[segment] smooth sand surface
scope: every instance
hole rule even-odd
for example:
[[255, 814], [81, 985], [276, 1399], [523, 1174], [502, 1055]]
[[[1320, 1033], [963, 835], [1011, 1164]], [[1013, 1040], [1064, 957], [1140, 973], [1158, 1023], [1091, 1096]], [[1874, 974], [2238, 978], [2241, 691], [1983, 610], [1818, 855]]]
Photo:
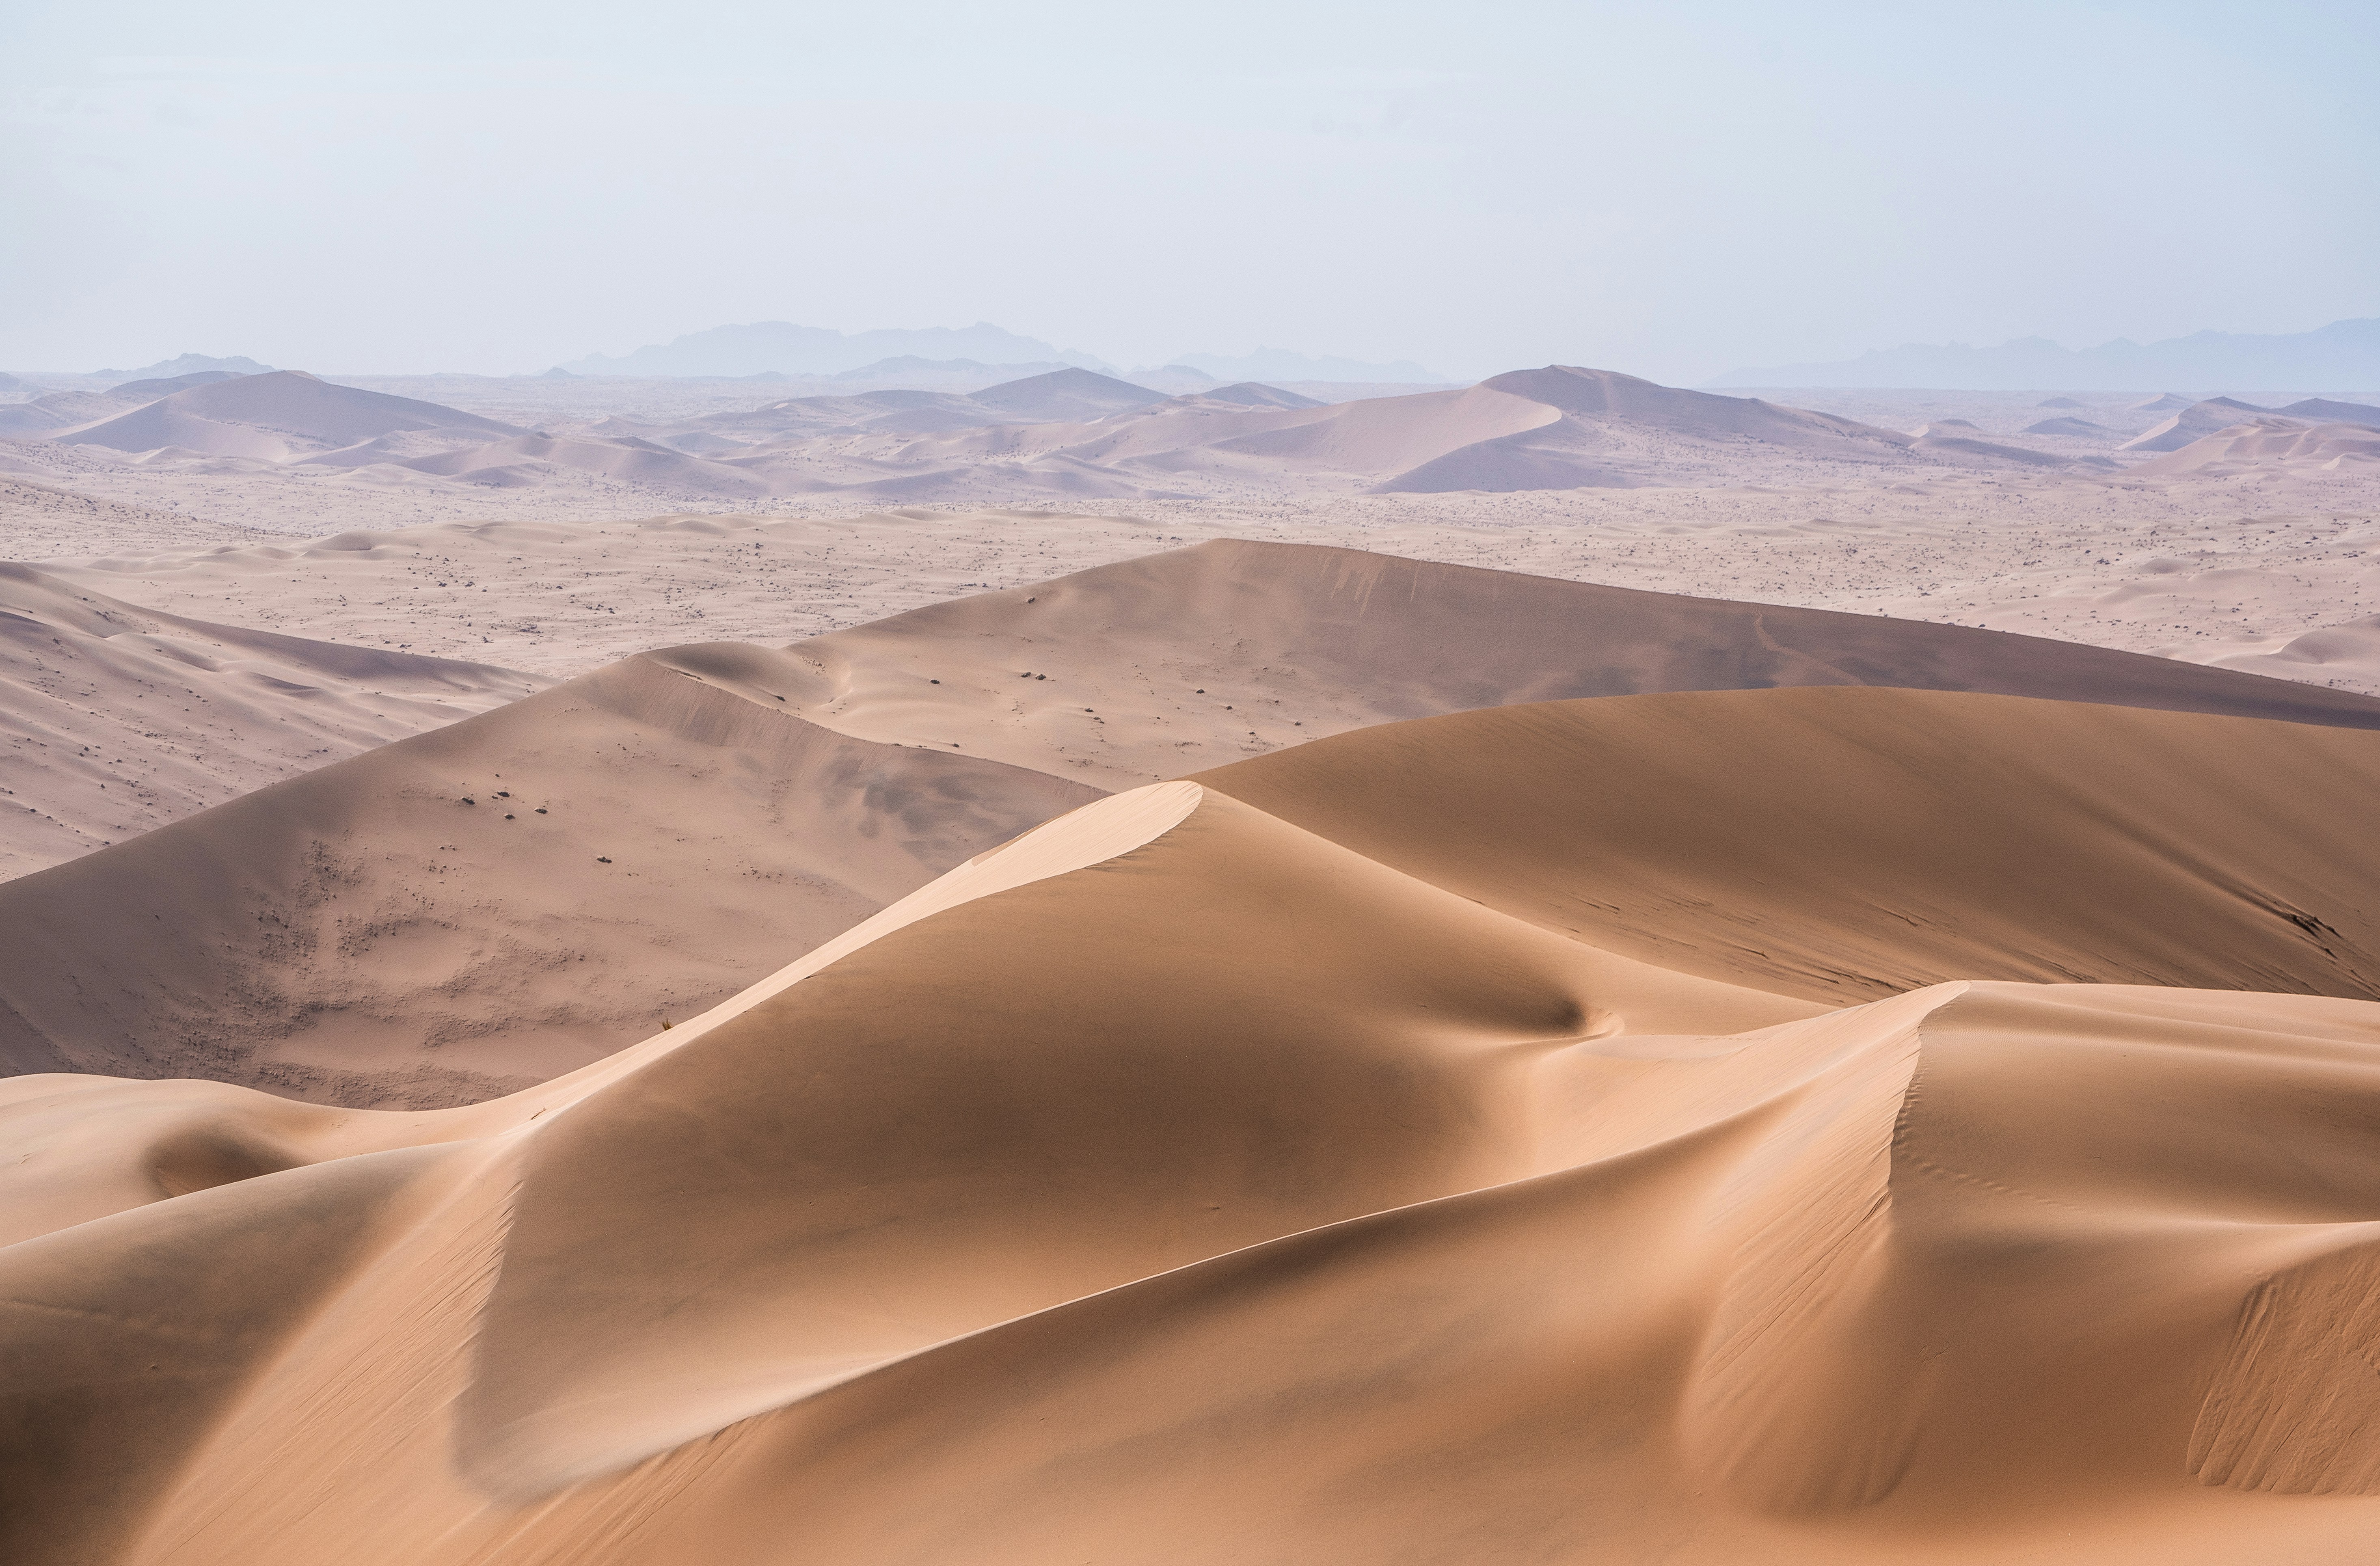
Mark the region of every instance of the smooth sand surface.
[[1966, 693], [1816, 686], [1622, 698], [1511, 707], [1377, 727], [1198, 775], [1202, 781], [1338, 843], [1534, 924], [1680, 970], [1841, 1005], [1963, 977], [2289, 991], [2380, 1000], [2380, 843], [2357, 804], [2380, 783], [2380, 733]]
[[[203, 720], [260, 684], [238, 734], [336, 730], [408, 659], [527, 670], [558, 686], [218, 804], [155, 788], [149, 808], [196, 813], [0, 888], [0, 1556], [46, 1566], [1211, 1562], [2362, 1562], [2378, 1524], [2379, 876], [2380, 485], [2354, 406], [2225, 408], [2169, 453], [2122, 449], [2190, 401], [2067, 397], [2088, 429], [2037, 432], [2039, 394], [1775, 393], [1755, 405], [1558, 369], [1465, 391], [1317, 408], [1211, 396], [1098, 408], [1074, 380], [999, 415], [936, 392], [791, 407], [768, 390], [706, 387], [407, 388], [528, 435], [283, 381], [261, 415], [176, 405], [202, 444], [141, 452], [0, 433], [0, 508], [34, 692], [115, 765], [224, 777], [241, 744]], [[208, 710], [147, 719], [160, 676]], [[97, 400], [22, 412], [92, 423], [128, 410]]]
[[[14, 1069], [209, 1076], [332, 1103], [424, 1107], [480, 1099], [582, 1065], [741, 989], [970, 856], [1090, 797], [1396, 719], [1575, 697], [1888, 684], [2295, 721], [2245, 725], [2322, 780], [2377, 739], [2303, 739], [2301, 730], [2380, 728], [2380, 701], [2318, 687], [1985, 631], [1688, 600], [1311, 547], [1220, 541], [941, 606], [781, 649], [705, 643], [635, 657], [528, 699], [265, 790], [0, 890], [0, 919], [22, 928], [21, 960], [0, 970], [0, 1050]], [[1792, 991], [1838, 1003], [1946, 977], [2075, 977], [2362, 994], [2348, 977], [2240, 950], [2227, 965], [2198, 954], [2143, 968], [2129, 946], [2050, 962], [2015, 929], [1981, 967], [1964, 949]], [[2173, 766], [2150, 729], [2028, 729], [2065, 708], [2027, 702], [2004, 734], [1966, 706], [1892, 730], [1888, 749], [2052, 747], [2057, 771]], [[2044, 863], [2094, 863], [2087, 832], [2038, 841], [1978, 783], [1927, 794], [1888, 768], [1869, 792], [1991, 820], [1977, 853]], [[1803, 771], [1791, 798], [1719, 792], [1730, 772], [1721, 762], [1676, 798], [1717, 821], [1796, 820], [1845, 785]], [[1750, 767], [1799, 766], [1816, 730], [1742, 728], [1707, 706]], [[1973, 894], [1947, 863], [1892, 892], [1903, 916], [1937, 922]], [[2276, 818], [2317, 844], [2337, 836], [2321, 810], [2292, 807]], [[1867, 750], [1834, 743], [1827, 765], [1848, 778], [1874, 763]], [[1674, 747], [1638, 735], [1613, 742], [1648, 769]], [[1863, 823], [1838, 817], [1804, 829], [1851, 845]]]
[[1655, 594], [1323, 547], [1216, 540], [1009, 590], [972, 595], [800, 642], [790, 649], [808, 676], [787, 689], [793, 707], [813, 722], [864, 739], [942, 747], [1122, 788], [1393, 719], [1570, 697], [1864, 684], [1997, 693], [2380, 728], [2380, 700], [2341, 691], [1995, 631]]
[[137, 607], [22, 565], [0, 563], [0, 878], [23, 874], [118, 842], [281, 779], [536, 692], [552, 682], [519, 671], [385, 649], [364, 649], [185, 618]]
[[978, 759], [855, 741], [796, 719], [759, 688], [799, 674], [783, 653], [730, 646], [628, 660], [521, 701], [274, 785], [71, 863], [0, 886], [0, 914], [18, 948], [0, 974], [0, 1052], [13, 1071], [76, 1068], [132, 1075], [202, 1075], [348, 1103], [456, 1103], [557, 1074], [710, 1004], [985, 847], [1099, 795], [1086, 785]]
[[[2370, 850], [2331, 810], [2380, 760], [2368, 731], [1960, 694], [1837, 687], [1576, 700], [1398, 723], [1097, 801], [953, 872], [814, 959], [613, 1059], [489, 1104], [407, 1114], [300, 1105], [219, 1084], [30, 1075], [0, 1085], [13, 1244], [0, 1245], [5, 1549], [26, 1562], [667, 1563], [1434, 1560], [2350, 1562], [2369, 1554], [2380, 1398], [2370, 1390], [2380, 1003], [2326, 995], [1954, 978], [1846, 1007], [1692, 970], [1737, 942], [1713, 878], [1767, 886], [1768, 927], [1815, 945], [1852, 909], [1844, 968], [1882, 983], [1935, 956], [1992, 965], [2019, 925], [2071, 963], [2297, 964], [2308, 982], [2369, 950], [2334, 896], [2371, 884], [2309, 841], [2275, 864], [2294, 808], [2336, 857]], [[1645, 814], [1711, 770], [1694, 755], [1565, 839], [1548, 827], [1682, 743], [1719, 750], [1799, 809], [1764, 832], [1677, 806], [1662, 837]], [[1594, 897], [1611, 855], [1572, 849], [1617, 821], [1629, 838], [1609, 930], [1644, 923], [1643, 867], [1670, 865], [1658, 963], [1552, 926], [1548, 888]], [[1934, 852], [1805, 792], [1858, 753], [1922, 784]], [[2288, 960], [2235, 907], [2250, 893], [2302, 898], [2316, 923]], [[1451, 855], [1427, 816], [1474, 785], [1500, 748], [1505, 792], [1459, 808]], [[1839, 747], [1795, 774], [1761, 737]], [[2028, 813], [2024, 854], [1984, 849]]]

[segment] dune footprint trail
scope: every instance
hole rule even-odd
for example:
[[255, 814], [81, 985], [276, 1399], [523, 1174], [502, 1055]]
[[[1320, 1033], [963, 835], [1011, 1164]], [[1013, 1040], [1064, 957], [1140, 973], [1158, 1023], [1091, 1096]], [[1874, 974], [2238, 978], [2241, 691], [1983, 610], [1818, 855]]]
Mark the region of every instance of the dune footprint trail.
[[1391, 723], [1088, 803], [957, 867], [711, 1011], [554, 1080], [468, 1108], [389, 1112], [298, 1103], [223, 1083], [33, 1074], [1, 1082], [1, 1239], [0, 1554], [35, 1562], [469, 1563], [1593, 1560], [2360, 1560], [2379, 1514], [2380, 1025], [2369, 837], [2345, 806], [2380, 782], [2380, 734], [2355, 729], [1951, 693], [1844, 686], [1575, 699]]

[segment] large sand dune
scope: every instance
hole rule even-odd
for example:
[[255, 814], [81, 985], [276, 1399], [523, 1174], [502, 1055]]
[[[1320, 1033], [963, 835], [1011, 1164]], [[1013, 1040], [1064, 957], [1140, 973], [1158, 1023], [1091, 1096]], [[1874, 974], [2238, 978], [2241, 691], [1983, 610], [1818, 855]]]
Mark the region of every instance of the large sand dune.
[[[0, 1048], [14, 1069], [202, 1075], [349, 1103], [449, 1103], [570, 1069], [737, 989], [972, 854], [1091, 796], [1399, 718], [1585, 696], [1869, 685], [2009, 694], [2165, 710], [2292, 720], [2238, 732], [2281, 735], [2380, 727], [2380, 700], [2243, 674], [1964, 628], [1668, 597], [1327, 549], [1225, 541], [1103, 567], [1034, 588], [975, 596], [778, 649], [720, 643], [638, 657], [501, 710], [285, 783], [0, 890], [0, 920], [39, 927], [0, 985]], [[2087, 970], [2100, 977], [2361, 993], [2349, 980], [2280, 966], [2144, 968], [2119, 953]], [[1985, 852], [2051, 863], [2082, 851], [2006, 821]], [[2169, 766], [2110, 733], [2096, 760], [2058, 738], [2075, 769]], [[1891, 968], [1811, 994], [1844, 999], [1930, 980], [1933, 969]], [[1801, 755], [1809, 735], [1745, 732], [1745, 754]], [[1988, 751], [2030, 741], [1952, 726], [1948, 743]], [[2036, 968], [1952, 966], [1963, 977], [2036, 977]], [[1757, 801], [1729, 796], [1709, 809], [1750, 821]], [[1854, 747], [1830, 762], [1854, 772], [1869, 760]]]
[[905, 469], [943, 487], [985, 483], [998, 463], [1006, 481], [1050, 484], [1088, 473], [1160, 493], [1198, 492], [1217, 485], [1297, 484], [1393, 493], [1527, 491], [1713, 482], [1756, 449], [1764, 460], [1902, 468], [2011, 462], [2063, 466], [2063, 459], [1980, 442], [1923, 442], [1833, 416], [1661, 385], [1609, 371], [1558, 366], [1497, 376], [1468, 388], [1297, 408], [1235, 407], [1192, 396], [1089, 422], [1007, 425], [934, 435], [904, 445], [760, 448], [743, 461], [762, 469], [791, 460], [848, 464], [846, 482], [881, 486], [873, 471]]
[[516, 671], [382, 648], [352, 647], [209, 623], [142, 609], [19, 564], [0, 564], [0, 878], [15, 876], [113, 844], [298, 772], [531, 694], [551, 682]]
[[485, 440], [515, 436], [522, 432], [504, 423], [433, 404], [326, 382], [302, 371], [285, 370], [203, 383], [173, 393], [127, 414], [55, 435], [64, 443], [96, 445], [126, 452], [148, 452], [168, 447], [201, 455], [286, 462], [329, 448], [344, 447], [401, 432], [457, 432]]
[[1959, 977], [2293, 991], [2380, 1001], [2380, 835], [2363, 830], [2358, 801], [2380, 784], [2380, 733], [1974, 694], [1820, 686], [1521, 705], [1377, 727], [1198, 775], [1200, 780], [1362, 854], [1536, 925], [1680, 971], [1834, 1003], [1868, 1000]]
[[1859, 684], [2017, 695], [2368, 727], [2380, 726], [2380, 701], [2338, 690], [2227, 676], [2193, 664], [1967, 627], [1667, 595], [1415, 561], [1351, 550], [1224, 540], [1086, 571], [1037, 586], [966, 596], [795, 645], [806, 674], [786, 694], [809, 720], [871, 741], [962, 747], [966, 752], [1123, 788], [1381, 721], [1525, 701], [1656, 692]]
[[[28, 1562], [530, 1564], [1299, 1560], [2352, 1562], [2367, 1553], [2380, 1473], [2370, 1366], [2380, 1004], [2328, 995], [1957, 978], [1837, 1010], [1809, 995], [1801, 953], [1886, 989], [1940, 964], [2228, 983], [2246, 971], [2309, 990], [2371, 965], [2369, 835], [2338, 807], [2380, 782], [2380, 735], [2356, 729], [1943, 693], [1836, 687], [1579, 700], [1396, 724], [1101, 800], [966, 864], [706, 1014], [541, 1087], [428, 1114], [323, 1110], [210, 1083], [31, 1077], [6, 1084], [0, 1328], [13, 1364], [0, 1442], [6, 1552]], [[1741, 945], [1730, 887], [1787, 945], [1729, 979], [1701, 969]]]
[[1098, 795], [1096, 789], [990, 761], [853, 740], [794, 718], [764, 689], [801, 674], [784, 653], [724, 645], [632, 659], [472, 719], [307, 773], [55, 868], [0, 885], [0, 913], [17, 950], [0, 975], [0, 1057], [11, 1072], [64, 1068], [139, 1075], [200, 1075], [347, 1103], [452, 1103], [568, 1071], [716, 1001], [990, 844]]
[[2380, 427], [2363, 423], [2334, 422], [2309, 425], [2283, 419], [2261, 419], [2221, 428], [2141, 465], [2137, 471], [2155, 474], [2183, 473], [2227, 474], [2282, 467], [2313, 467], [2335, 471], [2344, 467], [2380, 467]]
[[[2202, 438], [2233, 427], [2272, 419], [2274, 410], [2227, 397], [2215, 397], [2192, 404], [2175, 412], [2172, 417], [2123, 444], [2120, 449], [2158, 453], [2173, 453]], [[2273, 419], [2274, 427], [2287, 426], [2290, 420]]]

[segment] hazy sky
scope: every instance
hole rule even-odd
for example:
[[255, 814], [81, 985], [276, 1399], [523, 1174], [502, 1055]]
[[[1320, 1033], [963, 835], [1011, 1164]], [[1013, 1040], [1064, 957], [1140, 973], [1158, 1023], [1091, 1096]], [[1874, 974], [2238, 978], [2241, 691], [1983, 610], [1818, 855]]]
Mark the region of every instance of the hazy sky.
[[1268, 345], [1476, 374], [1559, 359], [1689, 382], [1742, 365], [1838, 357], [1907, 341], [2154, 338], [2202, 330], [2293, 331], [2380, 311], [2380, 4], [2133, 3], [1895, 5], [1008, 4], [405, 4], [0, 0], [0, 366], [85, 370], [199, 351], [332, 371], [532, 370], [729, 322], [774, 319], [847, 329], [991, 322], [1131, 365]]

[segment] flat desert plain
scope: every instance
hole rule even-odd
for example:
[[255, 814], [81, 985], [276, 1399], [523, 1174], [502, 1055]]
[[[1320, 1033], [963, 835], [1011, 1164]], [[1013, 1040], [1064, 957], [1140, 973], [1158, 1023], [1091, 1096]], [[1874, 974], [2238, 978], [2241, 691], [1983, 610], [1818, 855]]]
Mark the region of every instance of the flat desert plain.
[[2, 407], [0, 755], [0, 1553], [46, 1565], [868, 1563], [2365, 1561], [2380, 1504], [2380, 422], [2352, 399], [1861, 392], [1719, 397], [1557, 366], [1455, 389], [1342, 400], [1249, 384], [1174, 396], [1071, 370], [1001, 385], [791, 398], [701, 384], [336, 382], [292, 372], [41, 391]]

